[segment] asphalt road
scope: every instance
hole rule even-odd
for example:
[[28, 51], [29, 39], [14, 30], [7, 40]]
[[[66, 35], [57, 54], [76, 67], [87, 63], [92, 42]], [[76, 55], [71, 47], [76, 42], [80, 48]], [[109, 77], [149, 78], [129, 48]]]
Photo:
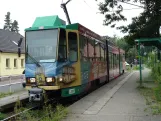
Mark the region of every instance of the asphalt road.
[[25, 81], [21, 79], [17, 79], [15, 80], [11, 80], [11, 83], [9, 80], [1, 81], [0, 84], [0, 93], [1, 93], [11, 92], [9, 91], [14, 92], [20, 91], [24, 89], [22, 85], [22, 81], [23, 82]]

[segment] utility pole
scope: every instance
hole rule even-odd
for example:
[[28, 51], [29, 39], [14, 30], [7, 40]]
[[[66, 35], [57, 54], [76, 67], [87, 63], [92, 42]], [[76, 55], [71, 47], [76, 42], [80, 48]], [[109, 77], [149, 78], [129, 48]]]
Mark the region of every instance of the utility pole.
[[71, 23], [68, 12], [66, 7], [67, 3], [68, 3], [72, 0], [68, 0], [66, 3], [62, 3], [61, 5], [61, 9], [62, 7], [64, 11], [68, 22], [68, 24], [72, 24]]

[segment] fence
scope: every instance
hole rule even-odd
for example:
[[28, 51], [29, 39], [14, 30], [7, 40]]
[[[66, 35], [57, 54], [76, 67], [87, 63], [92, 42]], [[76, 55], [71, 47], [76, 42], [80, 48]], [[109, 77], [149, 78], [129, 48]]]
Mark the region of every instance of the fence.
[[23, 89], [22, 83], [25, 82], [25, 75], [23, 74], [21, 75], [13, 75], [0, 77], [0, 92], [13, 92], [18, 91]]

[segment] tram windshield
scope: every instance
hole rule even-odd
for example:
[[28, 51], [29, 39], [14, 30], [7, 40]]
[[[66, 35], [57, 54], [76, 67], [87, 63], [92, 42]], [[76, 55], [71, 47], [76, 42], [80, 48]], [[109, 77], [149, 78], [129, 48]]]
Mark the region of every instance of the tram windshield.
[[[31, 31], [27, 31], [26, 34], [26, 53], [27, 53], [33, 57], [37, 62], [55, 62], [56, 58], [56, 51], [58, 36], [58, 29], [55, 29], [51, 30], [47, 30]], [[26, 56], [26, 63], [33, 63], [32, 59], [28, 56]]]

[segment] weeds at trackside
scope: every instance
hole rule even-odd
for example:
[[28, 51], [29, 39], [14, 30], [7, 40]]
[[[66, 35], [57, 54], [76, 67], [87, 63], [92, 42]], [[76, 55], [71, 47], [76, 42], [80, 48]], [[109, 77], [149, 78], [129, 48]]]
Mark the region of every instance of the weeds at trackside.
[[[142, 95], [143, 95], [146, 101], [146, 104], [150, 110], [151, 110], [153, 115], [160, 115], [161, 113], [161, 101], [157, 99], [157, 97], [154, 90], [157, 88], [152, 88], [142, 87], [138, 87], [138, 89], [141, 94]], [[147, 111], [148, 109], [147, 108], [143, 111]]]

